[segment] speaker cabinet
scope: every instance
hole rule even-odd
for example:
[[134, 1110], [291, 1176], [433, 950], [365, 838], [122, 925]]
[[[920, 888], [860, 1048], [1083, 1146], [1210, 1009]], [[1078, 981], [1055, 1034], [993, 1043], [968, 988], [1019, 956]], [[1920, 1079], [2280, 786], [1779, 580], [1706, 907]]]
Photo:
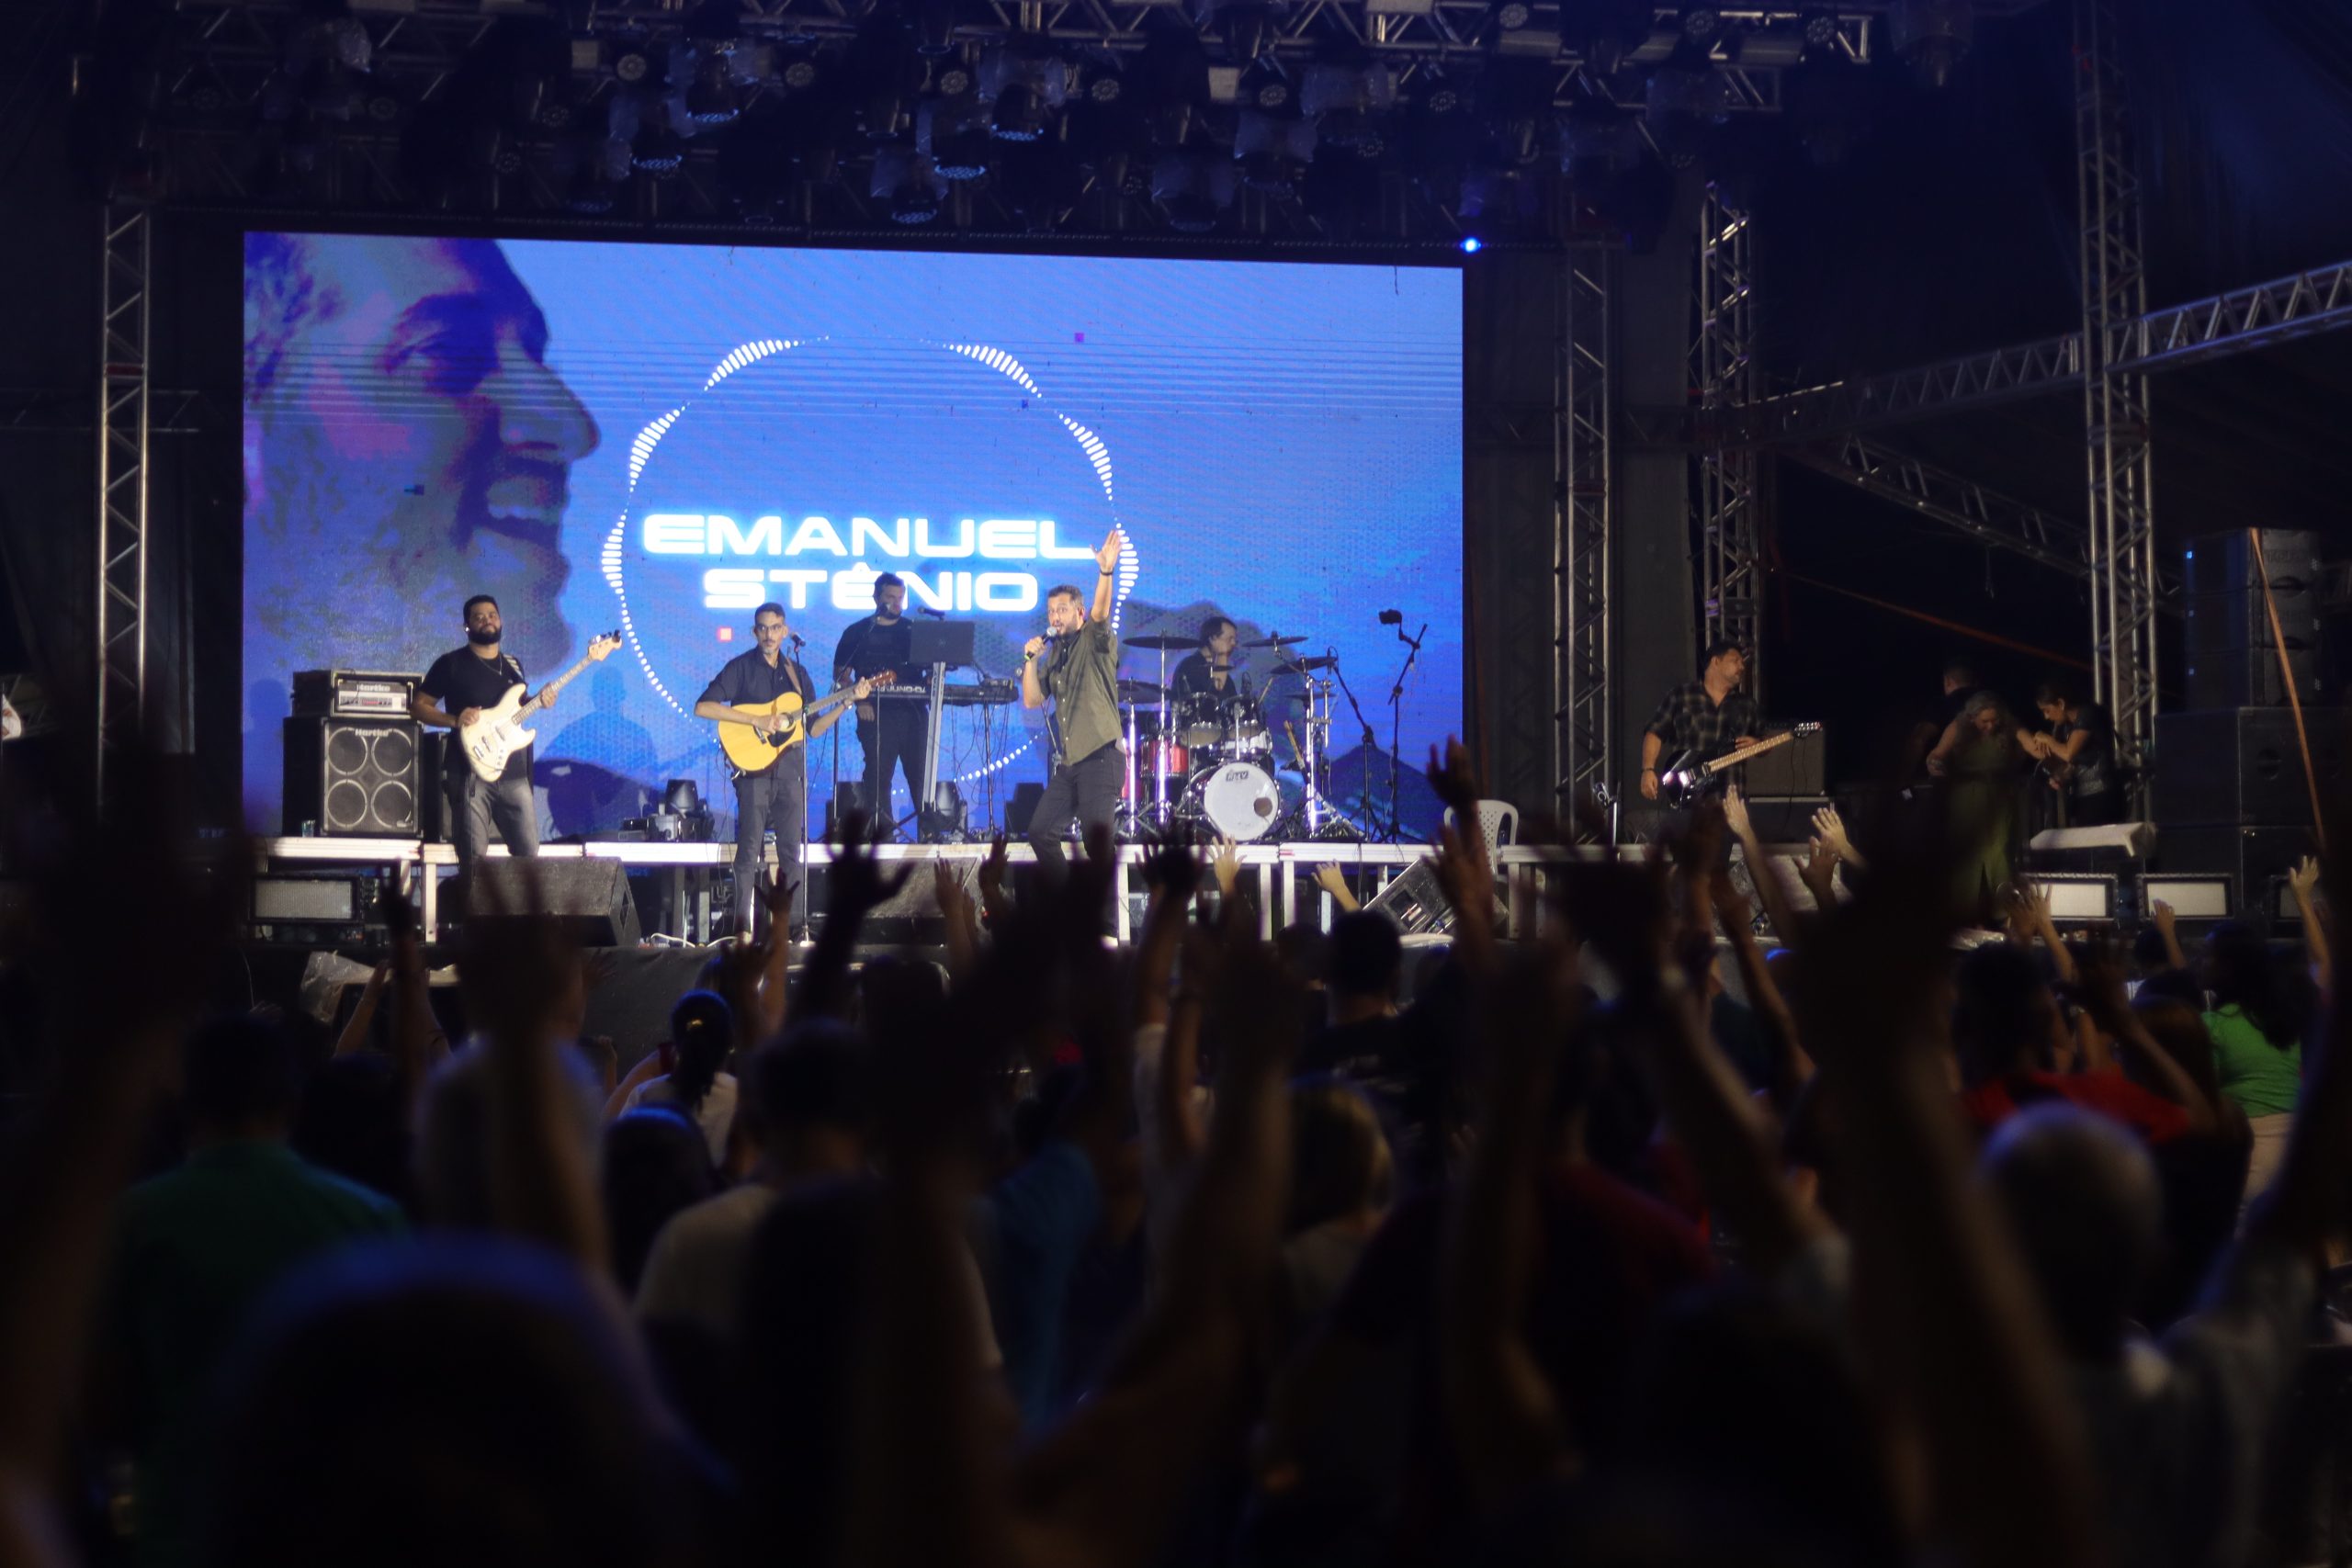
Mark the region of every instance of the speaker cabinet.
[[[2290, 709], [2245, 707], [2157, 715], [2154, 812], [2164, 831], [2190, 825], [2297, 825], [2312, 821], [2312, 805]], [[2318, 786], [2324, 798], [2342, 790], [2344, 782], [2342, 716], [2333, 710], [2305, 711]]]
[[2236, 894], [2228, 906], [2245, 918], [2258, 921], [2269, 916], [2277, 904], [2276, 891], [2284, 878], [2315, 846], [2311, 829], [2301, 827], [2208, 827], [2161, 829], [2156, 847], [2157, 871], [2164, 875], [2224, 874], [2232, 879]]
[[2246, 535], [2243, 531], [2199, 539], [2187, 551], [2186, 650], [2188, 703], [2192, 710], [2287, 705], [2289, 698], [2278, 653], [2282, 646], [2298, 694], [2307, 705], [2323, 692], [2321, 590], [2317, 535], [2306, 531], [2264, 530], [2262, 547], [2279, 630], [2274, 634]]
[[283, 820], [289, 833], [307, 821], [318, 836], [413, 838], [420, 834], [419, 727], [413, 722], [339, 717], [295, 717], [284, 721]]
[[640, 941], [640, 925], [624, 863], [610, 859], [483, 858], [468, 871], [465, 901], [468, 923], [523, 914], [535, 908], [557, 919], [581, 946], [634, 948]]

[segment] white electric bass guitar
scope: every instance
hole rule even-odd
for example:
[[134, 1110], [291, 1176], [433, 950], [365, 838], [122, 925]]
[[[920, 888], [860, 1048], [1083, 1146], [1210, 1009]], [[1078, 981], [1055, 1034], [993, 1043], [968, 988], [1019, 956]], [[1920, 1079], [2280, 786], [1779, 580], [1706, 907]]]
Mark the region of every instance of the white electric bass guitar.
[[498, 781], [513, 755], [534, 743], [536, 732], [521, 728], [522, 721], [591, 665], [603, 660], [622, 645], [622, 636], [617, 629], [592, 639], [584, 657], [526, 700], [522, 683], [510, 687], [494, 705], [478, 710], [472, 721], [460, 723], [457, 738], [474, 773], [487, 784]]

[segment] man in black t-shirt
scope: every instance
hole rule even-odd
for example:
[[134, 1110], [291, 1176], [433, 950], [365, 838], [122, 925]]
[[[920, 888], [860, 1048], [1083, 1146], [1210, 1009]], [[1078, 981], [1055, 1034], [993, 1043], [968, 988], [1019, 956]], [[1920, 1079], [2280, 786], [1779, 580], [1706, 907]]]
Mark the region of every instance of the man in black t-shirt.
[[[480, 593], [465, 603], [463, 615], [468, 643], [437, 658], [411, 704], [411, 716], [423, 724], [454, 730], [475, 712], [495, 705], [508, 690], [526, 683], [520, 663], [502, 649], [503, 626], [495, 599]], [[454, 735], [445, 749], [446, 795], [460, 866], [469, 866], [488, 850], [493, 825], [513, 856], [526, 858], [537, 854], [537, 819], [531, 782], [532, 747], [514, 753], [495, 783], [486, 783], [474, 773]]]
[[[896, 815], [889, 802], [893, 771], [904, 776], [910, 799], [921, 790], [928, 714], [925, 700], [917, 697], [876, 696], [856, 703], [858, 740], [865, 756], [864, 805], [884, 839], [891, 838]], [[895, 572], [878, 575], [873, 590], [876, 614], [846, 627], [833, 659], [834, 689], [887, 671], [897, 672], [902, 682], [912, 684], [927, 679], [927, 672], [910, 669], [911, 624], [903, 617], [906, 587]]]
[[[771, 829], [776, 833], [779, 871], [796, 887], [788, 922], [796, 929], [805, 925], [807, 907], [806, 836], [806, 765], [808, 747], [804, 740], [778, 752], [775, 760], [761, 771], [735, 773], [738, 812], [733, 872], [737, 931], [756, 936], [764, 908], [759, 887], [763, 836]], [[821, 699], [803, 666], [781, 652], [790, 633], [782, 605], [772, 602], [755, 609], [752, 630], [755, 647], [725, 664], [696, 700], [695, 716], [717, 723], [775, 729], [775, 718], [743, 710], [763, 707], [786, 693], [797, 693], [805, 708]], [[842, 710], [837, 707], [813, 720], [805, 720], [807, 741], [812, 741], [837, 723]], [[859, 697], [866, 696], [869, 689], [861, 682]]]

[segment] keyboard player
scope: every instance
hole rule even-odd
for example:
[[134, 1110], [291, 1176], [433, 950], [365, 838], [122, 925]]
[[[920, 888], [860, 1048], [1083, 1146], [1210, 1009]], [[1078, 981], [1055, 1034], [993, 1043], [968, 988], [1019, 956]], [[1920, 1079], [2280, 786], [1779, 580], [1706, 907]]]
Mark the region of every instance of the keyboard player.
[[[914, 803], [921, 788], [928, 719], [927, 700], [917, 686], [910, 695], [904, 688], [883, 690], [855, 705], [856, 731], [865, 763], [861, 797], [883, 840], [894, 839], [898, 815], [890, 798], [894, 773], [903, 778], [909, 802]], [[876, 613], [847, 626], [833, 659], [834, 689], [886, 671], [910, 669], [911, 626], [903, 614], [907, 591], [902, 578], [886, 571], [876, 578], [873, 592]]]

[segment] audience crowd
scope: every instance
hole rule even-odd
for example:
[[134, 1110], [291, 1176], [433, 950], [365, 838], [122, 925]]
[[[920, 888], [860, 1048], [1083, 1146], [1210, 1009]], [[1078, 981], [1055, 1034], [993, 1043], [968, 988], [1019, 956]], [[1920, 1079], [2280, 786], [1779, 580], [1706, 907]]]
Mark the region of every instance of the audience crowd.
[[[554, 923], [527, 909], [474, 909], [456, 953], [465, 1025], [444, 1035], [407, 910], [390, 901], [391, 951], [338, 1037], [301, 1016], [207, 1010], [235, 895], [187, 863], [157, 774], [122, 768], [111, 819], [39, 810], [44, 898], [7, 957], [13, 1002], [39, 1008], [51, 1047], [43, 1090], [12, 1127], [0, 1201], [0, 1564], [414, 1565], [1255, 1565], [1869, 1563], [2182, 1568], [2309, 1561], [2343, 1525], [2313, 1476], [2340, 1434], [2330, 1283], [2352, 1220], [2352, 1080], [2324, 908], [2344, 907], [2348, 863], [2311, 863], [2293, 879], [2307, 940], [2292, 953], [2227, 925], [2188, 952], [2167, 913], [2139, 946], [2062, 938], [2030, 894], [2010, 896], [2005, 933], [1973, 930], [1983, 836], [1964, 790], [1852, 827], [1826, 814], [1803, 899], [1770, 875], [1738, 803], [1704, 808], [1660, 852], [1555, 857], [1538, 929], [1500, 935], [1487, 847], [1447, 830], [1435, 864], [1456, 917], [1450, 944], [1418, 964], [1376, 912], [1264, 942], [1247, 897], [1187, 842], [1156, 846], [1136, 943], [1105, 945], [1106, 846], [1033, 888], [937, 876], [948, 957], [861, 956], [865, 920], [904, 878], [845, 839], [815, 945], [720, 948], [658, 1043], [583, 1041], [592, 978]], [[1430, 763], [1431, 784], [1471, 823], [1478, 790], [1458, 747]], [[135, 886], [142, 942], [107, 942]]]

